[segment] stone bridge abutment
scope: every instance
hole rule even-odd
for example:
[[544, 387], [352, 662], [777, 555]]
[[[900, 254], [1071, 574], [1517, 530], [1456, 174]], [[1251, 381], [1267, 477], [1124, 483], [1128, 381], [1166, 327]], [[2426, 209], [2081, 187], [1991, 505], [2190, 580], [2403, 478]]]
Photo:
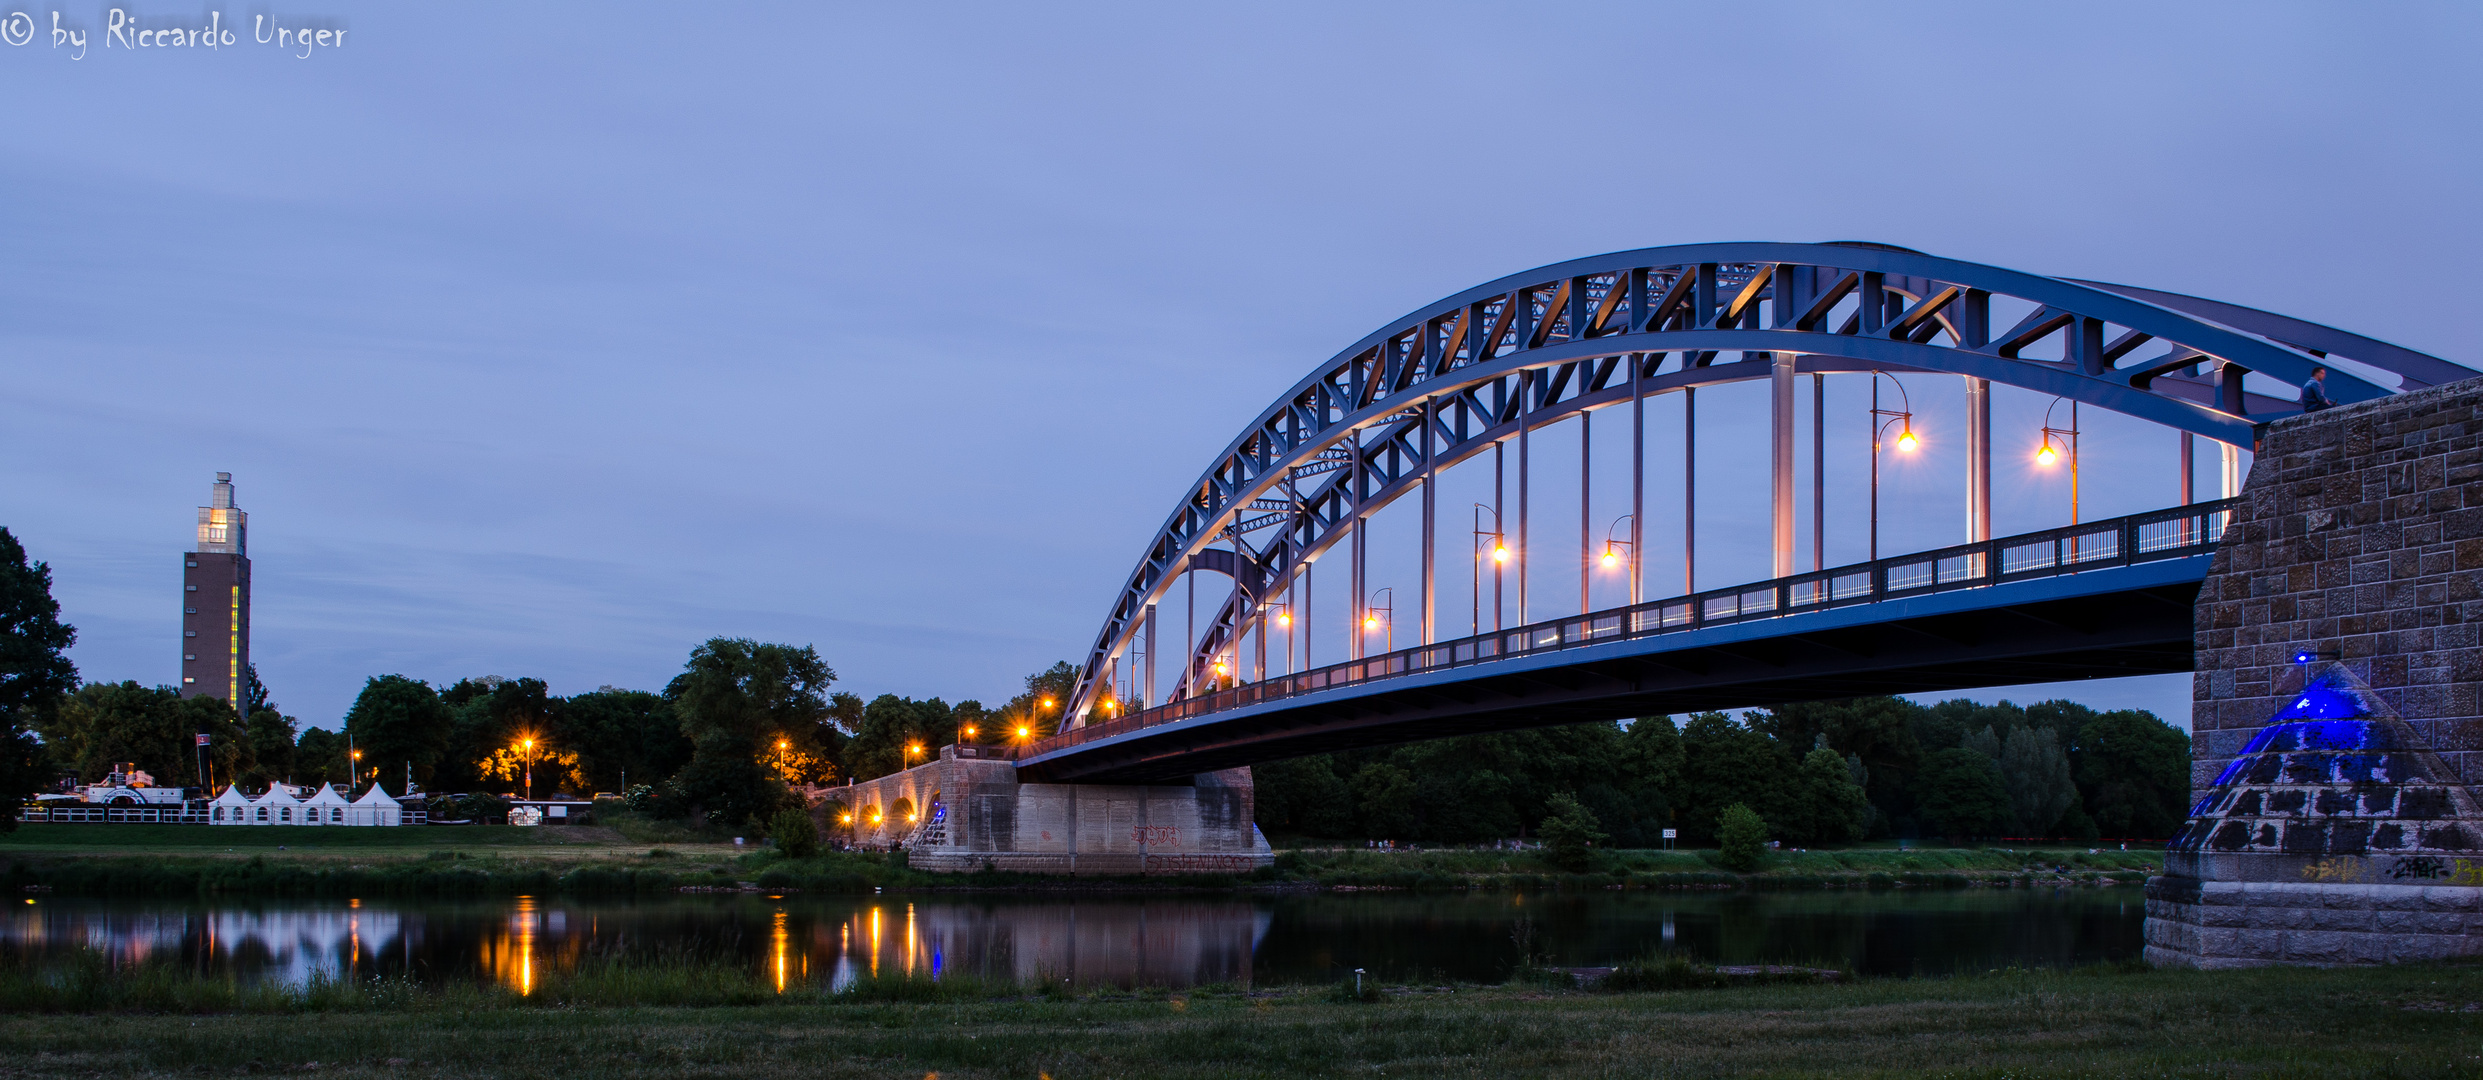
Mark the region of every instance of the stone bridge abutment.
[[2274, 963], [2387, 963], [2483, 955], [2483, 821], [2472, 786], [2483, 773], [2483, 381], [2472, 379], [2271, 423], [2195, 607], [2192, 816], [2168, 851], [2166, 872], [2148, 885], [2147, 957], [2158, 964], [2219, 967]]

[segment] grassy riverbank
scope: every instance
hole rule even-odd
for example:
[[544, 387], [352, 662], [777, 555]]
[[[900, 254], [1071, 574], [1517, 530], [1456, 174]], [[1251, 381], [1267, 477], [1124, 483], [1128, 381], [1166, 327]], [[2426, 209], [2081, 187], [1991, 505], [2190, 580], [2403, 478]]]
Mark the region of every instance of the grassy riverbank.
[[1831, 1076], [2473, 1076], [2483, 973], [2469, 967], [2343, 970], [2270, 969], [2209, 973], [2112, 969], [1614, 994], [1524, 987], [1390, 987], [1361, 1003], [1331, 987], [1030, 993], [969, 983], [876, 985], [842, 996], [797, 988], [784, 995], [750, 972], [616, 972], [538, 984], [535, 994], [383, 984], [257, 995], [211, 979], [161, 974], [150, 992], [113, 999], [59, 985], [31, 1002], [23, 973], [0, 972], [0, 1076], [26, 1077], [319, 1071], [323, 1076], [734, 1077], [1142, 1077], [1770, 1075]]
[[1350, 888], [1746, 888], [1769, 889], [2005, 886], [2029, 884], [2137, 884], [2162, 867], [2162, 851], [1971, 848], [1857, 849], [1768, 852], [1757, 869], [1743, 874], [1723, 868], [1714, 850], [1632, 850], [1597, 852], [1590, 869], [1574, 873], [1554, 867], [1538, 851], [1444, 850], [1382, 852], [1363, 849], [1295, 850], [1280, 853], [1276, 870], [1282, 878]]
[[1598, 853], [1590, 870], [1559, 870], [1536, 851], [1304, 849], [1281, 852], [1273, 869], [1239, 878], [1214, 876], [1122, 880], [1003, 874], [936, 875], [910, 869], [901, 856], [834, 852], [797, 860], [723, 843], [689, 841], [641, 847], [620, 829], [483, 827], [390, 829], [262, 828], [217, 830], [193, 826], [31, 825], [0, 838], [0, 888], [105, 896], [426, 896], [545, 894], [607, 895], [738, 888], [825, 893], [951, 889], [1238, 889], [1305, 888], [1430, 890], [1951, 888], [2046, 884], [2136, 884], [2161, 865], [2161, 852], [2069, 849], [1861, 849], [1771, 853], [1753, 873], [1734, 873], [1719, 866], [1714, 851], [1611, 851]]

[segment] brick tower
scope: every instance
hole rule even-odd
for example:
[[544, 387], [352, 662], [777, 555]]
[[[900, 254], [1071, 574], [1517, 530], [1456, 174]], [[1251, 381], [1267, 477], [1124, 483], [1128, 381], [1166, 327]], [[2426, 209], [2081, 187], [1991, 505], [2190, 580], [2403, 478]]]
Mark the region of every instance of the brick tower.
[[181, 692], [184, 697], [205, 695], [225, 698], [239, 711], [249, 661], [250, 563], [246, 553], [246, 514], [236, 507], [230, 473], [219, 472], [211, 489], [211, 505], [198, 508], [195, 548], [184, 559], [182, 666]]

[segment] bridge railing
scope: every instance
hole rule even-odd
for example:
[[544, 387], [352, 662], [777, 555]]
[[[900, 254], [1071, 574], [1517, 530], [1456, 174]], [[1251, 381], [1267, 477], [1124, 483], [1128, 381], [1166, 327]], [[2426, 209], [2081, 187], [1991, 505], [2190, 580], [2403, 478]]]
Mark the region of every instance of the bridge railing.
[[1264, 679], [1067, 729], [1024, 746], [1016, 756], [1029, 757], [1091, 741], [1201, 715], [1368, 681], [1612, 641], [2198, 555], [2213, 551], [2240, 499], [2228, 499], [1973, 543], [1552, 620]]

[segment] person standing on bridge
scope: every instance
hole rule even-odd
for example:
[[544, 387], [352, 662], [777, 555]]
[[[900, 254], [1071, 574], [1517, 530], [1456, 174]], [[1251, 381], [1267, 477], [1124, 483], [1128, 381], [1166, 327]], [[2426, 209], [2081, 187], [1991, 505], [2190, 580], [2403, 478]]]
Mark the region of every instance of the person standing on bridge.
[[2299, 400], [2304, 412], [2311, 413], [2335, 407], [2336, 403], [2325, 394], [2324, 384], [2329, 370], [2322, 366], [2314, 368], [2309, 379], [2301, 386]]

